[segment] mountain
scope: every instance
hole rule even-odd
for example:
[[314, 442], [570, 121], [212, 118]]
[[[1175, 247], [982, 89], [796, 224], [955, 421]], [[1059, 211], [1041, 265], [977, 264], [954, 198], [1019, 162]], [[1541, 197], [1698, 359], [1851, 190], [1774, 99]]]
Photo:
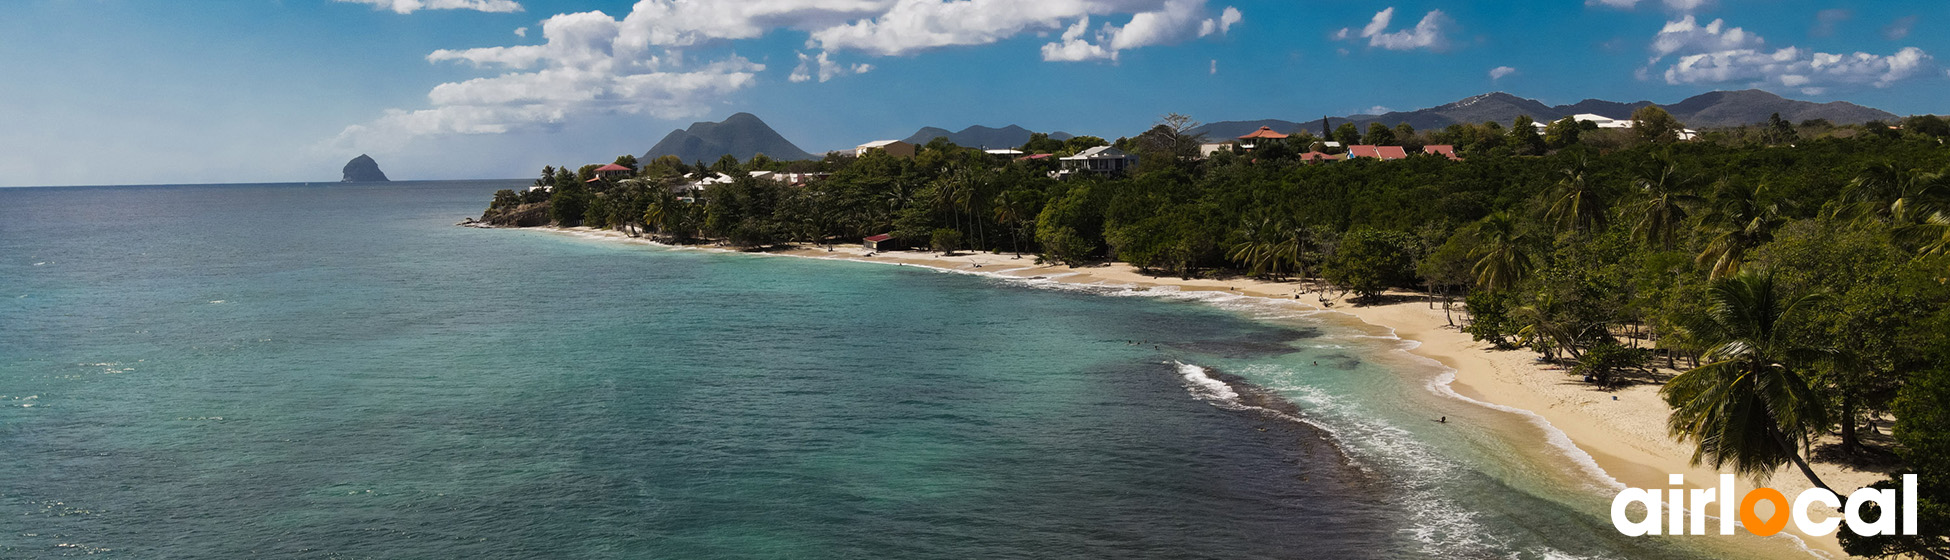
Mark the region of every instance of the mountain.
[[[1838, 124], [1852, 124], [1875, 120], [1894, 120], [1897, 115], [1847, 102], [1818, 103], [1789, 99], [1761, 90], [1708, 92], [1662, 107], [1687, 126], [1694, 129], [1739, 126], [1766, 122], [1771, 114], [1778, 113], [1786, 120], [1797, 122], [1820, 118]], [[1524, 114], [1538, 121], [1556, 120], [1571, 115], [1588, 113], [1619, 119], [1629, 118], [1632, 112], [1654, 103], [1643, 101], [1628, 103], [1589, 99], [1574, 104], [1553, 106], [1499, 91], [1471, 97], [1441, 106], [1405, 112], [1391, 112], [1380, 115], [1353, 115], [1329, 119], [1332, 127], [1351, 121], [1364, 131], [1369, 123], [1379, 122], [1390, 126], [1405, 122], [1419, 130], [1441, 129], [1454, 124], [1494, 121], [1507, 124]], [[1247, 121], [1229, 121], [1210, 123], [1193, 130], [1215, 140], [1236, 138], [1265, 126], [1286, 134], [1302, 130], [1320, 134], [1323, 120], [1296, 122], [1274, 119]]]
[[[1014, 148], [1022, 145], [1028, 141], [1033, 132], [1016, 125], [1010, 125], [999, 129], [979, 125], [967, 127], [958, 132], [951, 132], [945, 129], [934, 127], [924, 127], [903, 141], [923, 146], [937, 137], [946, 137], [950, 142], [963, 147], [995, 149]], [[1068, 140], [1073, 135], [1063, 132], [1054, 132], [1049, 134], [1052, 139], [1061, 140]]]
[[775, 160], [802, 160], [815, 158], [780, 135], [755, 115], [741, 112], [733, 115], [720, 122], [695, 122], [687, 129], [673, 130], [644, 154], [643, 159], [647, 161], [665, 155], [673, 155], [688, 163], [700, 161], [710, 163], [729, 153], [741, 160], [748, 160], [754, 155], [762, 153]]
[[362, 153], [348, 162], [342, 169], [342, 182], [388, 182], [389, 180], [373, 159]]

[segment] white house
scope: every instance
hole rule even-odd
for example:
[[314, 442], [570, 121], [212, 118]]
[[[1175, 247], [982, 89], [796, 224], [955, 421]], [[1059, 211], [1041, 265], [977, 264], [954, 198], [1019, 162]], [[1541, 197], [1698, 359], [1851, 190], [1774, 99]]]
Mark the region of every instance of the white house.
[[1052, 177], [1065, 178], [1079, 172], [1090, 172], [1111, 175], [1126, 173], [1136, 166], [1138, 157], [1109, 146], [1100, 146], [1087, 149], [1072, 156], [1060, 158], [1062, 169], [1053, 173]]
[[880, 140], [862, 144], [855, 148], [854, 155], [858, 157], [864, 156], [871, 151], [880, 150], [893, 157], [912, 157], [916, 154], [917, 146], [913, 144], [898, 140]]
[[[1633, 121], [1629, 119], [1616, 119], [1595, 114], [1574, 114], [1570, 118], [1580, 123], [1590, 122], [1600, 129], [1633, 129]], [[1678, 134], [1679, 140], [1690, 141], [1697, 137], [1697, 131], [1690, 129], [1682, 129]], [[1539, 133], [1543, 133], [1550, 122], [1533, 122]]]

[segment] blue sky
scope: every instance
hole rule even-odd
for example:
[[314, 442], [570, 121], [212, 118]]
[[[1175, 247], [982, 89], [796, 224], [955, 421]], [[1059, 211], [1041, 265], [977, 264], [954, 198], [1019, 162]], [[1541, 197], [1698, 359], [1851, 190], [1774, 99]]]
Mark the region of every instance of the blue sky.
[[669, 130], [743, 111], [755, 113], [803, 148], [815, 152], [908, 135], [921, 126], [1008, 125], [1111, 137], [1138, 133], [1169, 111], [1208, 121], [1272, 118], [1300, 120], [1386, 108], [1412, 110], [1498, 89], [1555, 104], [1593, 98], [1673, 102], [1704, 91], [1758, 87], [1799, 99], [1852, 101], [1902, 114], [1949, 112], [1942, 94], [1950, 84], [1950, 36], [1927, 31], [1950, 23], [1950, 3], [1934, 0], [1831, 2], [1804, 0], [1561, 0], [1530, 2], [1319, 2], [1307, 0], [656, 0], [271, 0], [184, 4], [136, 0], [12, 0], [0, 11], [0, 186], [335, 180], [344, 160], [368, 152], [396, 179], [527, 177], [547, 164], [582, 164], [645, 151]]

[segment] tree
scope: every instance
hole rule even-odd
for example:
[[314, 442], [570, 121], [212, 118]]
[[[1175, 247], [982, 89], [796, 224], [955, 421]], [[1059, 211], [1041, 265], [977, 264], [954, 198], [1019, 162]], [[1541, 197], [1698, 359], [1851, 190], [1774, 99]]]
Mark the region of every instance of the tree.
[[[1845, 552], [1851, 555], [1883, 558], [1910, 555], [1933, 559], [1950, 559], [1950, 497], [1950, 434], [1950, 388], [1950, 368], [1938, 367], [1918, 373], [1902, 391], [1895, 408], [1896, 423], [1892, 431], [1898, 453], [1912, 468], [1917, 477], [1919, 536], [1887, 535], [1864, 537], [1849, 531], [1839, 531], [1838, 536]], [[1901, 480], [1896, 476], [1873, 485], [1876, 489], [1893, 490], [1901, 488]], [[1871, 505], [1862, 517], [1871, 518], [1895, 514]]]
[[1479, 243], [1468, 255], [1476, 261], [1473, 267], [1477, 285], [1487, 291], [1504, 291], [1515, 287], [1528, 273], [1532, 264], [1528, 246], [1530, 242], [1515, 218], [1508, 214], [1499, 212], [1491, 215], [1476, 224], [1475, 234]]
[[1371, 299], [1389, 288], [1403, 284], [1413, 276], [1415, 238], [1411, 235], [1398, 231], [1357, 228], [1343, 236], [1323, 269], [1323, 275], [1328, 281], [1357, 294], [1360, 298]]
[[1773, 231], [1786, 220], [1781, 215], [1777, 204], [1773, 203], [1765, 185], [1756, 183], [1750, 187], [1735, 181], [1721, 181], [1716, 193], [1717, 205], [1706, 218], [1710, 237], [1705, 248], [1695, 259], [1701, 266], [1709, 266], [1709, 278], [1716, 279], [1732, 276], [1739, 271], [1747, 251], [1772, 240]]
[[940, 228], [933, 231], [930, 240], [931, 247], [936, 251], [948, 255], [961, 248], [963, 237], [961, 231], [949, 228]]
[[1699, 197], [1692, 194], [1698, 179], [1681, 171], [1671, 161], [1660, 161], [1655, 165], [1645, 169], [1633, 180], [1643, 200], [1629, 210], [1638, 216], [1631, 231], [1635, 237], [1650, 245], [1669, 250], [1673, 247], [1690, 208], [1699, 203]]
[[1823, 350], [1808, 346], [1791, 334], [1817, 296], [1788, 297], [1777, 292], [1774, 277], [1750, 271], [1715, 281], [1708, 292], [1711, 304], [1704, 316], [1695, 318], [1695, 330], [1708, 361], [1671, 379], [1659, 393], [1674, 410], [1669, 420], [1670, 434], [1677, 439], [1695, 443], [1692, 464], [1731, 469], [1760, 481], [1790, 461], [1818, 488], [1829, 488], [1810, 468], [1802, 455], [1813, 435], [1830, 426], [1823, 400], [1803, 374], [1807, 366], [1824, 358]]
[[1305, 228], [1285, 219], [1276, 219], [1263, 214], [1248, 219], [1239, 232], [1241, 241], [1233, 245], [1227, 255], [1228, 260], [1247, 266], [1248, 274], [1255, 276], [1282, 277], [1289, 273], [1298, 272], [1305, 277], [1304, 258], [1312, 243]]
[[1099, 137], [1091, 136], [1077, 136], [1064, 141], [1064, 145], [1062, 153], [1073, 154], [1080, 152], [1093, 147], [1104, 146], [1110, 145], [1110, 143]]
[[1375, 122], [1370, 124], [1366, 135], [1363, 139], [1363, 143], [1371, 145], [1395, 145], [1397, 140], [1392, 130], [1379, 122]]
[[1032, 154], [1039, 153], [1054, 153], [1065, 150], [1064, 141], [1051, 139], [1047, 133], [1032, 133], [1030, 139], [1018, 149], [1023, 152]]
[[1763, 136], [1767, 143], [1777, 145], [1791, 144], [1798, 140], [1799, 135], [1791, 123], [1781, 118], [1780, 113], [1771, 113], [1769, 122]]
[[1562, 149], [1578, 143], [1583, 129], [1573, 117], [1568, 116], [1551, 123], [1546, 127], [1544, 139], [1546, 146], [1550, 149]]
[[635, 174], [639, 169], [639, 163], [636, 156], [627, 154], [617, 157], [613, 163], [620, 166], [626, 167], [630, 169], [631, 174]]
[[1527, 115], [1520, 115], [1515, 120], [1506, 134], [1508, 138], [1508, 143], [1518, 155], [1541, 155], [1547, 150], [1547, 144], [1544, 138], [1538, 135], [1533, 119]]
[[1356, 145], [1361, 143], [1361, 134], [1357, 127], [1351, 122], [1345, 122], [1335, 129], [1332, 136], [1333, 140], [1340, 143], [1344, 146]]
[[1936, 115], [1918, 115], [1906, 118], [1903, 122], [1904, 129], [1910, 132], [1930, 137], [1939, 138], [1950, 136], [1950, 122]]
[[1571, 164], [1559, 170], [1559, 181], [1546, 218], [1562, 230], [1568, 230], [1583, 234], [1603, 227], [1607, 214], [1607, 197], [1596, 181], [1592, 181], [1590, 168], [1586, 159], [1580, 157]]
[[1685, 126], [1663, 109], [1655, 105], [1648, 105], [1633, 112], [1631, 118], [1635, 137], [1642, 143], [1662, 144], [1675, 142], [1679, 140]]
[[594, 197], [583, 184], [575, 181], [573, 175], [561, 175], [557, 177], [569, 177], [568, 185], [558, 184], [551, 192], [550, 201], [550, 218], [560, 226], [567, 227], [581, 225]]

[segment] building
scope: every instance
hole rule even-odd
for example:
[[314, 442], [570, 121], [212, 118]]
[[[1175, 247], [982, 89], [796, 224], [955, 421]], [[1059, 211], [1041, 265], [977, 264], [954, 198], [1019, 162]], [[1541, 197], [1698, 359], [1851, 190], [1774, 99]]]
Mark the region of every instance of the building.
[[1340, 161], [1346, 158], [1342, 155], [1328, 154], [1321, 152], [1312, 151], [1303, 153], [1296, 156], [1303, 162], [1308, 163], [1334, 161]]
[[1119, 175], [1127, 173], [1136, 167], [1138, 157], [1109, 146], [1099, 146], [1087, 149], [1073, 156], [1061, 158], [1062, 169], [1051, 175], [1057, 178], [1065, 178], [1076, 173], [1087, 172], [1109, 175]]
[[1406, 150], [1402, 147], [1398, 146], [1352, 145], [1347, 148], [1347, 158], [1351, 160], [1355, 158], [1373, 158], [1385, 160], [1398, 160], [1407, 158]]
[[627, 167], [611, 163], [598, 168], [594, 170], [596, 177], [609, 180], [620, 180], [628, 177], [635, 172]]
[[1219, 151], [1228, 150], [1232, 148], [1233, 144], [1229, 142], [1223, 143], [1201, 143], [1199, 150], [1201, 158], [1209, 158]]
[[1262, 126], [1257, 130], [1237, 138], [1242, 148], [1248, 150], [1252, 149], [1259, 143], [1266, 140], [1285, 140], [1289, 135], [1279, 133], [1268, 127]]
[[879, 150], [892, 157], [912, 157], [916, 155], [917, 145], [899, 140], [880, 140], [859, 145], [854, 152], [855, 157], [861, 157], [872, 151]]
[[1452, 161], [1459, 161], [1462, 159], [1457, 156], [1453, 145], [1427, 145], [1423, 147], [1423, 153], [1427, 154], [1443, 156]]
[[988, 149], [983, 151], [989, 155], [1004, 159], [1013, 159], [1023, 155], [1023, 151], [1012, 149]]
[[862, 244], [865, 249], [872, 251], [884, 251], [897, 250], [901, 248], [899, 244], [891, 234], [881, 234], [864, 238]]
[[[1584, 113], [1569, 116], [1575, 121], [1581, 123], [1592, 123], [1597, 129], [1633, 129], [1633, 121], [1629, 119], [1616, 119], [1595, 114]], [[1690, 129], [1683, 129], [1677, 133], [1680, 141], [1691, 141], [1697, 137], [1697, 131]], [[1533, 123], [1540, 135], [1545, 132], [1550, 122], [1537, 122]]]

